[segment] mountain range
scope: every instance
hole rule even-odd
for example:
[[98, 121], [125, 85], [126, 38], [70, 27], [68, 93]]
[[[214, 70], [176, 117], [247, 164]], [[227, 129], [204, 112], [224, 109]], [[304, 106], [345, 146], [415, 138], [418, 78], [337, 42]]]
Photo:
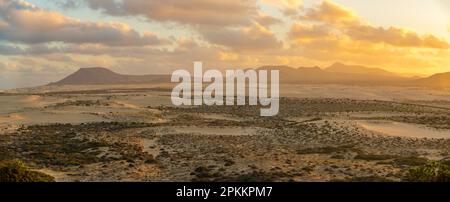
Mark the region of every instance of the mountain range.
[[[406, 86], [412, 86], [438, 88], [450, 88], [450, 72], [437, 74], [424, 78], [406, 77], [378, 68], [368, 67], [356, 65], [348, 65], [340, 63], [336, 63], [328, 67], [323, 69], [319, 67], [301, 67], [295, 68], [287, 66], [265, 66], [257, 68], [259, 70], [271, 70], [275, 69], [280, 71], [280, 83], [305, 84], [338, 84], [361, 85], [383, 85]], [[82, 68], [61, 80], [56, 82], [51, 83], [48, 85], [76, 85], [99, 84], [125, 84], [170, 82], [171, 75], [125, 75], [116, 73], [106, 68], [98, 67]]]

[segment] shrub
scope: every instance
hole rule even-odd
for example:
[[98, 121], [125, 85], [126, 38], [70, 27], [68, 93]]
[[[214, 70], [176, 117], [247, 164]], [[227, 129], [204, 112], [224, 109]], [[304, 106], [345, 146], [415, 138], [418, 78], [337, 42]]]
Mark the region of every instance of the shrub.
[[406, 181], [421, 182], [450, 182], [450, 166], [447, 165], [440, 162], [432, 162], [423, 166], [417, 167], [416, 167], [409, 169], [405, 179]]
[[51, 176], [40, 172], [30, 170], [20, 161], [14, 160], [16, 161], [10, 161], [1, 163], [0, 166], [0, 182], [53, 182], [55, 181], [54, 177]]

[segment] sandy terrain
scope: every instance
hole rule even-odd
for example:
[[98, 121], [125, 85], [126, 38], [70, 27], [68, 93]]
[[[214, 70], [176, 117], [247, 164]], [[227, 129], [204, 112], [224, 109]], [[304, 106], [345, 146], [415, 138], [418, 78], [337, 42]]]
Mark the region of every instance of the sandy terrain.
[[148, 85], [106, 86], [102, 85], [82, 86], [58, 86], [10, 90], [0, 95], [0, 160], [19, 159], [37, 170], [53, 176], [59, 181], [361, 181], [401, 181], [406, 171], [411, 167], [423, 164], [430, 160], [444, 160], [450, 158], [450, 92], [413, 88], [328, 85], [286, 85], [281, 87], [280, 113], [277, 117], [265, 118], [259, 116], [259, 108], [246, 106], [174, 107], [170, 101], [170, 85]]

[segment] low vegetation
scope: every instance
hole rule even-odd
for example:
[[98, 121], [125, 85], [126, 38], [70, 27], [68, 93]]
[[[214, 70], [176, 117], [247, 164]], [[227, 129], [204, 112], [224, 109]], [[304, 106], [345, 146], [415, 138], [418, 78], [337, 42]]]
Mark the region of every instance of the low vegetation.
[[318, 147], [299, 149], [297, 150], [297, 154], [329, 154], [339, 152], [351, 151], [355, 149], [351, 146], [347, 145], [342, 145], [344, 146], [332, 146]]
[[450, 182], [450, 166], [445, 164], [442, 162], [432, 162], [425, 165], [411, 168], [408, 172], [405, 178], [405, 181], [420, 182]]
[[16, 160], [13, 161], [9, 161], [0, 163], [0, 182], [53, 182], [55, 181], [54, 177], [51, 176], [40, 172], [30, 170], [29, 168], [24, 165], [25, 164], [20, 161]]
[[359, 154], [353, 158], [356, 159], [370, 161], [379, 161], [392, 159], [396, 157], [397, 156], [391, 155], [385, 155], [369, 154]]
[[425, 158], [418, 157], [412, 156], [408, 157], [401, 157], [397, 158], [393, 161], [394, 165], [399, 166], [422, 166], [427, 164], [428, 162], [429, 161]]

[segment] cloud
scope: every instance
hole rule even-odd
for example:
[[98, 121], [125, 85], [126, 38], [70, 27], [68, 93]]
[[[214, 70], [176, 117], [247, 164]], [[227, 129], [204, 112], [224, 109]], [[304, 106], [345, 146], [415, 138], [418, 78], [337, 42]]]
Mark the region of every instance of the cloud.
[[444, 39], [440, 39], [430, 34], [421, 36], [414, 32], [399, 28], [393, 27], [385, 28], [379, 27], [375, 27], [368, 25], [359, 25], [355, 26], [348, 27], [346, 33], [351, 37], [356, 40], [363, 40], [372, 42], [377, 43], [384, 43], [389, 44], [394, 46], [405, 47], [433, 48], [438, 49], [446, 49], [450, 48], [450, 44], [446, 41]]
[[66, 9], [72, 9], [79, 8], [81, 6], [82, 2], [83, 1], [75, 0], [65, 0], [67, 1], [61, 0], [53, 0], [54, 4], [61, 8]]
[[278, 24], [282, 23], [282, 20], [279, 19], [269, 15], [261, 14], [254, 20], [259, 24], [260, 24], [264, 26], [269, 26]]
[[448, 41], [439, 38], [431, 34], [421, 35], [415, 32], [396, 27], [382, 28], [384, 27], [376, 27], [365, 22], [361, 19], [352, 11], [328, 0], [311, 9], [308, 9], [300, 18], [300, 20], [306, 20], [316, 26], [305, 26], [301, 27], [295, 24], [291, 27], [291, 39], [297, 37], [311, 37], [316, 34], [319, 37], [323, 35], [326, 30], [322, 26], [328, 26], [330, 30], [341, 35], [345, 35], [355, 40], [365, 41], [375, 43], [381, 43], [399, 47], [429, 48], [438, 49], [449, 49], [450, 45]]
[[300, 0], [261, 0], [261, 2], [268, 5], [273, 6], [277, 8], [284, 14], [288, 16], [297, 15], [300, 10], [301, 4], [302, 6], [302, 1]]
[[335, 3], [327, 0], [322, 2], [319, 6], [306, 10], [305, 14], [300, 17], [301, 19], [306, 20], [316, 21], [335, 24], [335, 25], [346, 24], [351, 24], [359, 21], [358, 17], [350, 10]]
[[200, 0], [167, 0], [163, 1], [157, 0], [145, 0], [147, 1], [137, 0], [107, 1], [100, 0], [84, 0], [90, 8], [100, 10], [108, 14], [118, 16], [143, 16], [150, 20], [165, 22], [174, 22], [183, 24], [196, 25], [221, 26], [247, 25], [251, 23], [252, 19], [257, 16], [257, 8], [255, 0], [230, 0], [222, 1]]
[[206, 40], [211, 43], [224, 46], [238, 52], [247, 51], [265, 51], [269, 50], [278, 49], [282, 47], [282, 42], [277, 39], [274, 33], [269, 30], [265, 27], [257, 23], [251, 26], [238, 29], [208, 29], [208, 28], [201, 30], [201, 32]]
[[20, 42], [29, 44], [53, 42], [78, 43], [99, 43], [112, 46], [132, 46], [157, 45], [165, 43], [165, 40], [158, 38], [155, 33], [148, 32], [141, 34], [131, 28], [127, 25], [122, 23], [109, 23], [85, 22], [65, 16], [59, 13], [43, 10], [23, 1], [10, 1], [2, 0], [0, 3], [0, 34], [0, 40]]
[[231, 52], [219, 52], [219, 60], [224, 61], [237, 61], [235, 60], [239, 59], [239, 55], [235, 53]]
[[200, 46], [196, 40], [192, 38], [188, 37], [179, 37], [176, 42], [178, 50], [179, 49], [188, 50], [199, 47]]
[[2, 44], [0, 44], [0, 55], [19, 55], [24, 53], [24, 49], [16, 45]]
[[[256, 0], [229, 0], [225, 1], [193, 0], [188, 1], [182, 0], [170, 0], [164, 1], [150, 0], [146, 1], [134, 0], [111, 1], [97, 0], [84, 0], [85, 4], [92, 9], [101, 11], [109, 15], [116, 16], [126, 16], [143, 17], [149, 21], [150, 23], [154, 21], [161, 22], [171, 22], [183, 25], [189, 25], [190, 29], [196, 32], [212, 45], [218, 45], [227, 47], [235, 50], [241, 48], [239, 51], [274, 48], [278, 48], [281, 43], [275, 37], [266, 27], [283, 22], [279, 19], [261, 12], [258, 7]], [[280, 4], [284, 8], [288, 8], [298, 7], [300, 1], [285, 0]]]
[[293, 40], [314, 39], [320, 38], [324, 38], [330, 36], [331, 32], [330, 28], [328, 26], [322, 25], [316, 25], [302, 24], [297, 22], [292, 25], [288, 34], [289, 38]]

